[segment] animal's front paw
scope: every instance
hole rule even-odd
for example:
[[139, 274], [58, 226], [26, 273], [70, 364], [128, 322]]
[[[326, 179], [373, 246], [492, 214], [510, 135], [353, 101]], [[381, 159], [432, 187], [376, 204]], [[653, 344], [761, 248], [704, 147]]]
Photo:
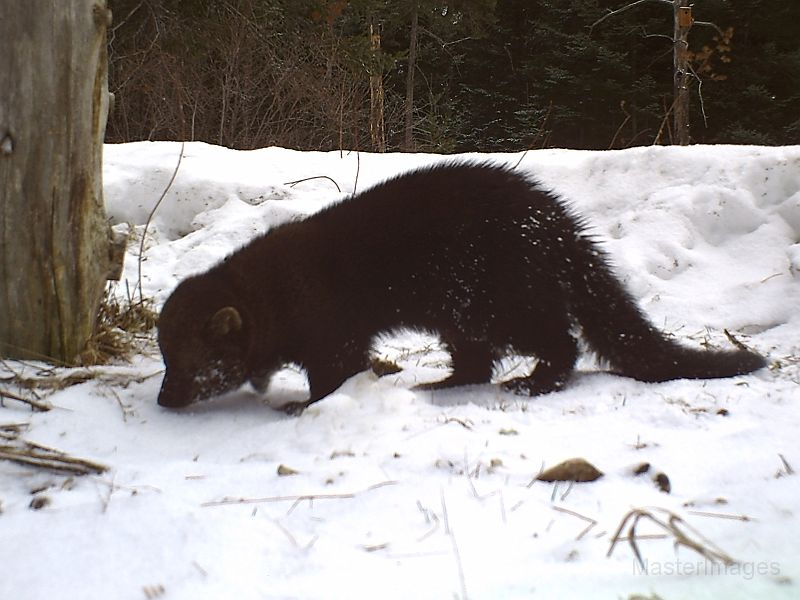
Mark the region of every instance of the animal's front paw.
[[250, 378], [249, 381], [254, 390], [260, 394], [265, 394], [269, 386], [272, 375], [271, 373], [264, 375], [255, 375]]
[[379, 377], [398, 373], [404, 370], [394, 362], [376, 358], [371, 360], [370, 365], [371, 370]]
[[419, 384], [415, 385], [412, 389], [422, 391], [428, 391], [441, 390], [449, 388], [455, 385], [449, 382], [449, 378], [445, 378], [445, 379], [437, 381], [426, 383]]
[[564, 382], [560, 381], [554, 382], [542, 382], [529, 377], [520, 377], [501, 383], [502, 388], [517, 395], [526, 396], [536, 396], [560, 390], [564, 388]]
[[279, 409], [289, 415], [294, 416], [300, 416], [310, 403], [306, 401], [304, 402], [290, 402], [279, 407]]

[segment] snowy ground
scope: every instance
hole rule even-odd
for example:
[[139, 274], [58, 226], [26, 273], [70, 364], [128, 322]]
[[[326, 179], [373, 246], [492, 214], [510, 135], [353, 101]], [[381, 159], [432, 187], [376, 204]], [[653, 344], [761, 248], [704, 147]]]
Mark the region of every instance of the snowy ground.
[[[110, 466], [102, 476], [67, 477], [0, 461], [0, 599], [36, 599], [491, 598], [800, 598], [800, 474], [800, 389], [800, 146], [779, 148], [745, 147], [641, 148], [610, 152], [548, 150], [526, 153], [519, 166], [570, 199], [605, 241], [620, 274], [654, 322], [687, 343], [729, 345], [722, 329], [770, 357], [771, 369], [727, 380], [646, 384], [600, 372], [587, 356], [567, 391], [528, 400], [485, 386], [434, 393], [409, 390], [414, 381], [443, 375], [447, 357], [427, 338], [409, 335], [387, 340], [376, 351], [406, 367], [400, 375], [360, 374], [297, 418], [270, 407], [304, 395], [305, 381], [297, 371], [282, 371], [265, 398], [248, 388], [183, 412], [170, 412], [155, 405], [163, 367], [155, 345], [128, 363], [95, 368], [93, 379], [47, 396], [55, 408], [41, 414], [8, 399], [0, 409], [0, 425], [25, 424], [22, 438]], [[273, 148], [243, 153], [192, 142], [187, 144], [177, 177], [149, 228], [142, 265], [143, 290], [160, 304], [179, 280], [208, 266], [272, 225], [311, 212], [353, 191], [389, 176], [445, 157], [300, 152]], [[170, 179], [181, 149], [178, 143], [140, 143], [106, 147], [104, 176], [107, 210], [114, 223], [132, 223], [139, 238], [148, 214]], [[673, 511], [738, 563], [724, 568], [664, 537], [637, 541], [648, 572], [643, 574], [625, 540], [608, 555], [612, 536], [631, 508]], [[533, 480], [543, 467], [583, 456], [606, 474], [594, 483], [554, 485]], [[0, 377], [35, 377], [42, 365], [5, 362]], [[138, 243], [131, 244], [123, 277], [136, 286]], [[667, 474], [672, 493], [660, 492], [651, 475]], [[664, 531], [642, 519], [635, 532], [640, 536]], [[632, 470], [644, 461], [653, 465], [649, 474], [634, 476]], [[517, 164], [519, 154], [487, 157]]]

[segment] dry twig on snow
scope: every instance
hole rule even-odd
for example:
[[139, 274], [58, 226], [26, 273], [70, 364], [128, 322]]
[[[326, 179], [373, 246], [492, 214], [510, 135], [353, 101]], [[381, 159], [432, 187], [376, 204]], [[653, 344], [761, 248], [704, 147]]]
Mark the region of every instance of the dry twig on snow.
[[[687, 523], [678, 515], [666, 509], [660, 508], [647, 509], [643, 508], [637, 508], [628, 512], [623, 518], [612, 539], [607, 556], [611, 555], [617, 543], [622, 540], [622, 531], [630, 521], [627, 539], [640, 566], [643, 570], [646, 568], [636, 541], [644, 538], [636, 535], [636, 527], [641, 519], [649, 520], [664, 530], [673, 537], [675, 547], [682, 546], [689, 548], [713, 563], [721, 563], [727, 566], [734, 565], [736, 561], [704, 537]], [[667, 518], [660, 518], [654, 514], [656, 512], [665, 514]]]
[[108, 468], [104, 465], [92, 461], [71, 456], [59, 450], [33, 442], [19, 439], [19, 435], [27, 428], [27, 424], [13, 424], [0, 427], [0, 441], [0, 460], [7, 460], [29, 466], [78, 475], [99, 474], [105, 472]]

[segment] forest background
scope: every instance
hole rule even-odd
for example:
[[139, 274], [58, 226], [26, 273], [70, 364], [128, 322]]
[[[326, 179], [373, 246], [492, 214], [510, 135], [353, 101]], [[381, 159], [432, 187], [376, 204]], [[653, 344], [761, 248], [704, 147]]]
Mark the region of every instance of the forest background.
[[[485, 152], [550, 147], [601, 149], [672, 143], [673, 63], [673, 1], [665, 0], [425, 0], [109, 0], [115, 18], [109, 38], [110, 91], [116, 96], [108, 123], [106, 141], [161, 140], [198, 140], [238, 149], [278, 146], [307, 150], [353, 149], [370, 151]], [[800, 143], [800, 2], [793, 0], [695, 0], [689, 42], [691, 77], [691, 142], [778, 145]]]

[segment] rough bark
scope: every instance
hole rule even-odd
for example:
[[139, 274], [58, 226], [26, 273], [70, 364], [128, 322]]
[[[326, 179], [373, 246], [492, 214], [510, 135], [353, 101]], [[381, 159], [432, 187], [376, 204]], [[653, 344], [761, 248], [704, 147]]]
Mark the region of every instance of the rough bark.
[[381, 153], [386, 151], [386, 137], [385, 132], [384, 109], [383, 69], [381, 61], [381, 42], [380, 25], [376, 23], [374, 18], [369, 17], [369, 38], [372, 57], [369, 74], [370, 96], [370, 132], [373, 150]]
[[104, 0], [4, 0], [0, 5], [0, 38], [3, 50], [0, 62], [0, 356], [75, 364], [92, 333], [109, 269], [109, 234], [103, 207], [101, 183], [102, 144], [108, 107], [106, 33], [111, 17]]
[[684, 146], [690, 144], [690, 133], [689, 110], [690, 97], [689, 84], [690, 77], [688, 55], [688, 37], [693, 21], [690, 0], [674, 0], [674, 97], [673, 122], [677, 144]]
[[415, 148], [413, 133], [414, 86], [416, 63], [416, 58], [418, 34], [418, 8], [415, 4], [411, 17], [411, 25], [408, 60], [408, 70], [406, 78], [406, 93], [404, 109], [404, 150], [407, 152], [413, 152]]

